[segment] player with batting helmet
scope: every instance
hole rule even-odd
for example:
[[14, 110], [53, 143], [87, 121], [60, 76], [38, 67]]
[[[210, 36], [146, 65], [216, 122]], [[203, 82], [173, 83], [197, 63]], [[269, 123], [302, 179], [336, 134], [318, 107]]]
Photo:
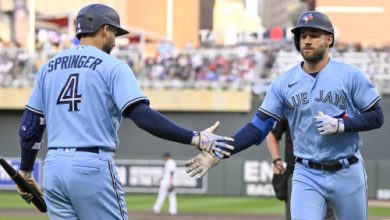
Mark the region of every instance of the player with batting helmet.
[[308, 14], [303, 14], [298, 18], [296, 26], [290, 31], [294, 34], [294, 43], [297, 50], [300, 51], [300, 38], [299, 40], [300, 35], [299, 32], [301, 28], [311, 28], [323, 31], [328, 34], [332, 37], [332, 41], [329, 47], [332, 47], [334, 44], [334, 28], [331, 22], [328, 17], [324, 14], [320, 12], [314, 11], [312, 11]]
[[[276, 120], [280, 120], [283, 114], [288, 120], [293, 142], [294, 153], [296, 160], [292, 181], [291, 210], [292, 219], [306, 220], [321, 219], [325, 216], [327, 203], [332, 209], [337, 219], [348, 220], [367, 220], [367, 184], [363, 158], [360, 152], [362, 141], [358, 132], [380, 128], [384, 122], [382, 109], [379, 102], [381, 98], [373, 85], [362, 71], [356, 67], [330, 57], [328, 52], [334, 43], [334, 33], [332, 24], [325, 14], [314, 11], [306, 11], [298, 18], [296, 27], [291, 31], [294, 33], [295, 45], [303, 57], [303, 61], [278, 77], [272, 82], [260, 107], [253, 119], [234, 134], [234, 154], [249, 147], [253, 144], [260, 144], [267, 135]], [[187, 171], [192, 175], [204, 175], [211, 168], [219, 163], [222, 157], [216, 158], [205, 151], [187, 162]]]
[[[181, 127], [149, 107], [149, 101], [139, 86], [131, 69], [121, 61], [109, 55], [115, 44], [115, 37], [129, 33], [121, 26], [118, 13], [112, 8], [102, 4], [92, 4], [80, 9], [76, 19], [76, 35], [80, 42], [79, 46], [60, 52], [41, 67], [36, 76], [36, 83], [21, 120], [20, 132], [22, 151], [20, 169], [26, 178], [31, 176], [32, 169], [45, 129], [43, 121], [45, 121], [48, 132], [48, 152], [44, 161], [43, 190], [48, 209], [49, 219], [111, 219], [128, 219], [124, 193], [113, 158], [119, 142], [117, 133], [123, 117], [130, 118], [137, 126], [158, 137], [177, 142], [192, 145], [198, 149], [212, 153], [217, 152], [227, 155], [230, 153], [220, 149], [232, 149], [232, 147], [220, 141], [232, 139], [213, 134], [219, 123], [203, 131], [199, 132]], [[21, 193], [27, 201], [30, 197]]]

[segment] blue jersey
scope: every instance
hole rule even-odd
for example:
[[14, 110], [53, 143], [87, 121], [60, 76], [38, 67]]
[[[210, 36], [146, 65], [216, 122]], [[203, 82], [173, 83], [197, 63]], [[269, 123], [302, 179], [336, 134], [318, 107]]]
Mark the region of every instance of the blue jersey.
[[358, 132], [347, 132], [335, 135], [320, 135], [316, 127], [316, 123], [314, 117], [320, 110], [325, 114], [335, 117], [345, 112], [349, 117], [353, 117], [373, 106], [380, 98], [375, 88], [359, 68], [336, 60], [331, 58], [327, 65], [314, 77], [304, 71], [300, 64], [294, 67], [285, 73], [279, 76], [269, 87], [265, 98], [259, 110], [268, 115], [273, 117], [278, 120], [283, 114], [287, 117], [291, 131], [293, 142], [295, 156], [314, 161], [327, 161], [342, 158], [353, 155], [362, 145], [362, 142]]
[[66, 50], [53, 57], [48, 63], [41, 68], [36, 77], [34, 89], [26, 107], [31, 110], [45, 115], [48, 131], [48, 147], [91, 147], [96, 146], [115, 151], [119, 141], [117, 134], [122, 118], [122, 111], [128, 106], [135, 102], [142, 100], [148, 101], [141, 90], [131, 69], [119, 60], [92, 46], [78, 46], [78, 47]]

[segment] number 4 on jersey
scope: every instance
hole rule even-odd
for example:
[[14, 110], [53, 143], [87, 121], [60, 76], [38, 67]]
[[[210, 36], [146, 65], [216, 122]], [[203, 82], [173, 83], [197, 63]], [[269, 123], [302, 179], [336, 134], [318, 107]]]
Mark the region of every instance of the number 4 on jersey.
[[75, 74], [71, 74], [67, 80], [60, 93], [57, 100], [57, 104], [69, 104], [69, 111], [73, 112], [74, 111], [79, 111], [77, 104], [81, 102], [81, 99], [82, 95], [78, 93], [78, 84], [79, 74], [77, 73]]

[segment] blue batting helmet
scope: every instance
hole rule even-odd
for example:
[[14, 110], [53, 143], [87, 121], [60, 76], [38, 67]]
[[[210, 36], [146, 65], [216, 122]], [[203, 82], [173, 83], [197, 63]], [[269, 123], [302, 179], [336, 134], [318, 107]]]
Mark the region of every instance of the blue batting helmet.
[[117, 36], [128, 34], [129, 32], [120, 26], [120, 19], [118, 13], [112, 8], [106, 5], [102, 4], [90, 4], [81, 9], [78, 13], [76, 20], [76, 36], [79, 40], [81, 34], [89, 33], [93, 33], [97, 31], [102, 25], [109, 25], [115, 27], [117, 30]]
[[299, 52], [300, 50], [299, 46], [300, 30], [302, 28], [312, 28], [321, 30], [333, 36], [333, 40], [331, 45], [329, 46], [332, 47], [334, 43], [334, 29], [332, 24], [329, 18], [324, 14], [320, 12], [316, 11], [307, 11], [303, 13], [302, 13], [297, 20], [296, 25], [291, 31], [294, 35], [294, 40], [295, 46]]

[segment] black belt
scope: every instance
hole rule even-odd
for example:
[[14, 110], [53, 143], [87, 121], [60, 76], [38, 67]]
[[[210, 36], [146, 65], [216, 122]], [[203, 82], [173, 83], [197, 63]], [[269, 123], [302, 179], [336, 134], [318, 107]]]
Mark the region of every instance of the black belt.
[[[323, 171], [329, 171], [333, 172], [341, 170], [343, 168], [343, 164], [338, 161], [333, 161], [322, 163], [320, 163], [309, 161], [308, 164], [309, 167], [315, 169]], [[348, 157], [347, 160], [350, 165], [357, 163], [359, 159], [355, 156], [350, 156], [352, 157]], [[304, 159], [297, 157], [296, 162], [303, 164], [303, 161]]]
[[[76, 148], [76, 150], [74, 151], [84, 152], [97, 153], [98, 155], [99, 151], [99, 147], [85, 147], [83, 148]], [[65, 149], [67, 148], [59, 148], [53, 147], [55, 148], [49, 148], [49, 150]]]

